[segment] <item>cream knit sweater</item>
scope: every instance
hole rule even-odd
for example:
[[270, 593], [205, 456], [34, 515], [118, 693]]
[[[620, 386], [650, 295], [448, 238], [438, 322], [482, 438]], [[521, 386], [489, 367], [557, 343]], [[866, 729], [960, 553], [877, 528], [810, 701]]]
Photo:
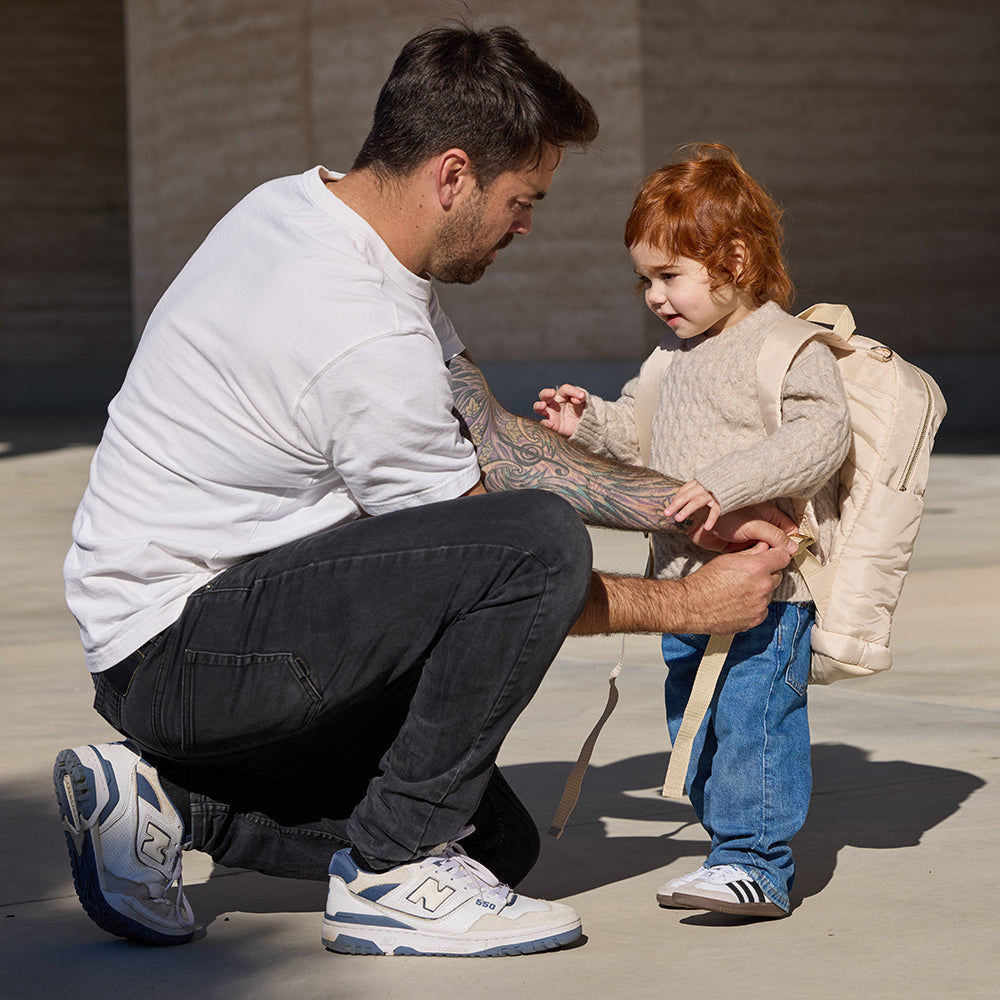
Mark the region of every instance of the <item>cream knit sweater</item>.
[[[812, 340], [799, 353], [785, 377], [782, 394], [782, 426], [768, 438], [760, 415], [756, 379], [757, 355], [767, 334], [787, 314], [770, 301], [732, 328], [712, 337], [701, 336], [687, 341], [676, 351], [661, 384], [659, 405], [652, 423], [651, 467], [682, 481], [696, 479], [715, 496], [724, 512], [768, 499], [790, 514], [792, 498], [812, 498], [820, 536], [812, 547], [821, 558], [828, 550], [836, 521], [837, 473], [850, 447], [850, 425], [845, 394], [833, 355], [827, 346]], [[629, 464], [641, 464], [634, 415], [634, 399], [638, 376], [624, 386], [621, 397], [614, 403], [588, 393], [586, 408], [571, 439], [597, 455], [609, 455]], [[714, 556], [680, 533], [666, 532], [653, 535], [654, 569], [658, 577], [678, 578], [688, 575]], [[797, 570], [787, 571], [774, 596], [777, 601], [810, 601], [809, 591]]]

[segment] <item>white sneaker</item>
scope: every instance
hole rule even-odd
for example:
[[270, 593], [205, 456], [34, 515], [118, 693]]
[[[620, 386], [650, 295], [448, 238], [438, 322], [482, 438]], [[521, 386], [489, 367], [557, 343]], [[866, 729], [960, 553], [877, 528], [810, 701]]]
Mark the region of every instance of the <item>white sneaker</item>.
[[[161, 786], [156, 770], [122, 742], [78, 747], [60, 751], [52, 773], [66, 836], [76, 889], [84, 910], [102, 929], [122, 937], [159, 945], [183, 944], [193, 939], [194, 916], [183, 892], [181, 880], [183, 821]], [[174, 901], [166, 896], [175, 880], [178, 884]]]
[[782, 917], [789, 912], [768, 898], [759, 884], [741, 869], [728, 865], [707, 868], [700, 878], [674, 892], [673, 900], [680, 905], [726, 913], [753, 916]]
[[674, 900], [674, 893], [682, 890], [700, 879], [709, 869], [703, 866], [695, 871], [668, 881], [657, 891], [656, 898], [660, 906], [671, 908], [695, 908], [683, 903], [679, 903]]
[[335, 853], [330, 866], [330, 887], [323, 927], [323, 944], [331, 951], [352, 954], [484, 956], [518, 955], [556, 949], [576, 940], [582, 933], [580, 917], [569, 907], [520, 895], [498, 881], [487, 868], [470, 858], [454, 841], [436, 850], [432, 855], [377, 874], [359, 870], [347, 849]]

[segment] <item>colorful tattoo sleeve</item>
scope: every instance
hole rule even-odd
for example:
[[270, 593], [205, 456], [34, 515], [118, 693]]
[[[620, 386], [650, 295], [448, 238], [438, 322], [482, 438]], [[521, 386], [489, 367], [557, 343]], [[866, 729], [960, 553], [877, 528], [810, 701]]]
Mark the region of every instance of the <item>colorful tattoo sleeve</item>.
[[561, 495], [577, 510], [585, 523], [627, 530], [677, 530], [676, 522], [663, 517], [663, 508], [668, 504], [680, 483], [643, 468], [625, 465], [592, 455], [532, 419], [517, 416], [504, 409], [492, 395], [480, 369], [463, 353], [449, 362], [456, 410], [464, 432], [476, 448], [486, 490], [492, 491], [539, 488]]

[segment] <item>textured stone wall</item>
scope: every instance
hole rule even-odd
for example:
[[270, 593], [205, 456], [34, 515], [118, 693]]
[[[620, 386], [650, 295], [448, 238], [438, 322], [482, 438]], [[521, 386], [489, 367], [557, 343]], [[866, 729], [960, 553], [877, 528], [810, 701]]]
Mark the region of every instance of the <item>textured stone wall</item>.
[[997, 189], [1000, 152], [1000, 61], [996, 56], [1000, 6], [992, 0], [843, 0], [831, 4], [796, 0], [709, 0], [686, 6], [683, 19], [658, 0], [641, 3], [643, 86], [647, 99], [643, 141], [646, 166], [652, 170], [684, 142], [712, 139], [733, 145], [751, 172], [763, 179], [785, 207], [789, 257], [801, 307], [820, 300], [851, 303], [860, 326], [911, 354], [995, 351], [1000, 347], [1000, 314], [991, 251], [1000, 217]]
[[[322, 162], [333, 169], [347, 169], [367, 132], [377, 94], [401, 46], [412, 35], [459, 8], [442, 3], [276, 0], [133, 0], [128, 9], [133, 254], [136, 326], [140, 326], [164, 288], [219, 216], [257, 183]], [[446, 307], [477, 359], [632, 357], [641, 354], [643, 317], [634, 309], [621, 310], [620, 297], [632, 284], [619, 239], [622, 213], [640, 166], [640, 119], [638, 37], [634, 4], [594, 3], [582, 17], [578, 5], [565, 0], [540, 4], [527, 0], [475, 6], [478, 21], [516, 23], [542, 55], [560, 67], [595, 104], [604, 124], [598, 149], [566, 159], [527, 239], [518, 239], [478, 286], [443, 290]]]
[[0, 192], [0, 410], [41, 408], [55, 396], [61, 404], [87, 404], [88, 384], [109, 386], [131, 353], [123, 19], [120, 0], [45, 0], [11, 0], [4, 4], [0, 46]]
[[[785, 206], [789, 256], [801, 306], [817, 300], [848, 301], [863, 327], [940, 372], [962, 422], [998, 424], [983, 390], [1000, 376], [1000, 324], [990, 250], [999, 223], [1000, 63], [994, 56], [1000, 7], [994, 0], [703, 0], [686, 6], [662, 1], [468, 0], [476, 20], [513, 22], [589, 96], [602, 118], [602, 133], [594, 149], [566, 159], [528, 237], [517, 240], [476, 287], [444, 289], [442, 297], [474, 356], [515, 378], [532, 361], [529, 382], [559, 377], [563, 362], [580, 362], [616, 381], [662, 332], [636, 300], [621, 229], [639, 179], [685, 141], [716, 139], [730, 143]], [[104, 399], [157, 297], [218, 218], [257, 183], [320, 163], [346, 169], [367, 131], [376, 94], [404, 40], [423, 28], [464, 8], [457, 0], [293, 0], [9, 0], [0, 41], [0, 197], [5, 223], [0, 249], [0, 409]]]

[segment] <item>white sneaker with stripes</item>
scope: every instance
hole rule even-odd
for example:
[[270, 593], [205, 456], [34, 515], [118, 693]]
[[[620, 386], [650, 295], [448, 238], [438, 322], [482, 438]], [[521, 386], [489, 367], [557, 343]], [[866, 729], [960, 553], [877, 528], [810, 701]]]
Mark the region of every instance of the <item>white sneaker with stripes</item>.
[[672, 905], [703, 909], [732, 914], [767, 917], [779, 917], [787, 915], [787, 911], [767, 897], [760, 885], [745, 872], [730, 864], [703, 869], [700, 877], [672, 892]]
[[700, 866], [697, 870], [675, 878], [667, 882], [658, 889], [656, 899], [660, 906], [670, 908], [696, 908], [687, 904], [677, 903], [674, 899], [674, 894], [683, 891], [689, 886], [698, 881], [710, 870], [704, 866]]

